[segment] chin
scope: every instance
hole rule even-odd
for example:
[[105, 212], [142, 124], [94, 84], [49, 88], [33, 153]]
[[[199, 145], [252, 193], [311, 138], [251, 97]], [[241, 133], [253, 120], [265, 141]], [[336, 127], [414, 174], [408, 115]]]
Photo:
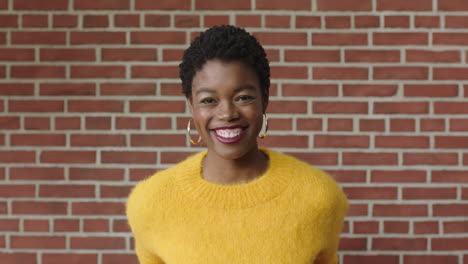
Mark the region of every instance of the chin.
[[239, 159], [245, 156], [257, 148], [256, 142], [252, 143], [247, 143], [242, 145], [232, 144], [233, 145], [216, 142], [214, 146], [208, 147], [208, 151], [213, 151], [218, 156], [224, 159], [230, 160], [234, 160]]

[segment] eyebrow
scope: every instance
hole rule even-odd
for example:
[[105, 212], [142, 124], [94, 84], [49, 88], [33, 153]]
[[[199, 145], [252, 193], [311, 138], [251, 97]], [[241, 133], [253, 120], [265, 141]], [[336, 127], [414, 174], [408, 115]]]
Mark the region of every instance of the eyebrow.
[[[234, 92], [235, 93], [237, 93], [243, 90], [251, 90], [256, 91], [256, 88], [254, 86], [247, 84], [246, 85], [242, 85], [235, 89]], [[216, 90], [211, 88], [203, 87], [199, 89], [198, 89], [195, 94], [198, 95], [200, 93], [205, 92], [212, 93], [216, 93]]]

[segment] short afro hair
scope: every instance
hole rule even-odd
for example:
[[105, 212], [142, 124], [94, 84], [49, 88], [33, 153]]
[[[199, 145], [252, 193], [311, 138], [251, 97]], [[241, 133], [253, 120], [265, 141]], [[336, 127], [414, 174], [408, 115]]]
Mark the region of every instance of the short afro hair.
[[267, 58], [264, 49], [255, 37], [242, 28], [237, 27], [230, 25], [213, 26], [197, 36], [183, 54], [183, 59], [179, 66], [179, 75], [182, 82], [182, 91], [188, 99], [192, 97], [192, 83], [195, 73], [200, 70], [207, 61], [214, 59], [219, 59], [226, 62], [233, 61], [241, 61], [250, 66], [256, 73], [258, 77], [263, 97], [268, 97], [270, 82], [270, 71], [269, 62]]

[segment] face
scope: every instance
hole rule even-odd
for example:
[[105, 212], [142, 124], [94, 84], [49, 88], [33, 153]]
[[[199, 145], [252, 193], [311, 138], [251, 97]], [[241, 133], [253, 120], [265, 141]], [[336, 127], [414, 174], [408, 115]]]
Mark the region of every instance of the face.
[[192, 84], [192, 96], [189, 102], [193, 120], [196, 128], [208, 148], [208, 154], [213, 153], [225, 159], [238, 159], [251, 152], [257, 150], [257, 137], [262, 127], [264, 110], [267, 102], [262, 96], [259, 80], [255, 72], [241, 61], [225, 62], [218, 60], [209, 60], [202, 67], [195, 75]]

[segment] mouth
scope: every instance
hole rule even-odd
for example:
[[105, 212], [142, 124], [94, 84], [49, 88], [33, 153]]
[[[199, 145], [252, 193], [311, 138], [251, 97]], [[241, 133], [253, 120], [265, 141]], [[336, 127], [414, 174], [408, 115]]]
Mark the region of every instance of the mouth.
[[230, 127], [221, 127], [214, 129], [210, 130], [217, 140], [221, 142], [221, 143], [230, 144], [236, 143], [240, 141], [246, 133], [246, 131], [247, 127], [237, 126], [234, 126]]

